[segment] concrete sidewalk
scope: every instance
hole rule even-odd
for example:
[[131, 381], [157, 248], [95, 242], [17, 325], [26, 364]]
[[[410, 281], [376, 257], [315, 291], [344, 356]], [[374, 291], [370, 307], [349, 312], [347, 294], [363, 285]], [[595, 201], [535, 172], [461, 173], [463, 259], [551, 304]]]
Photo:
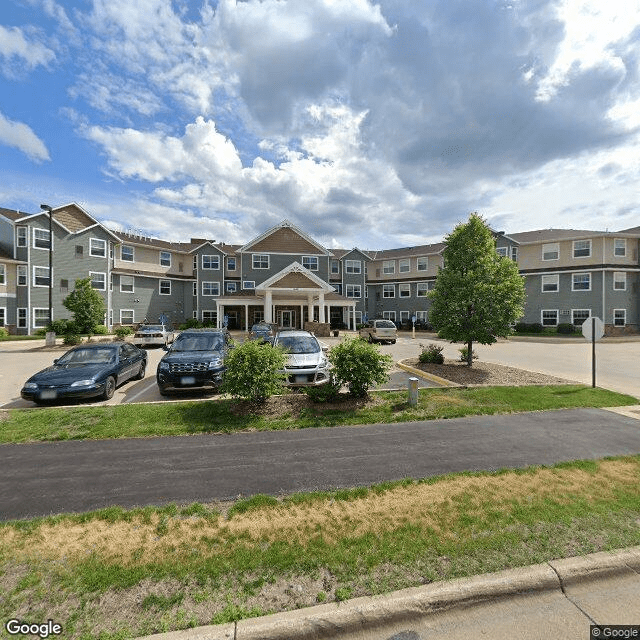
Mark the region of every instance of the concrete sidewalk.
[[324, 605], [225, 624], [149, 636], [147, 640], [423, 640], [430, 638], [460, 640], [481, 637], [503, 640], [515, 638], [526, 640], [585, 640], [598, 637], [613, 637], [603, 629], [591, 634], [590, 625], [638, 625], [638, 636], [629, 635], [616, 637], [640, 637], [640, 546], [625, 550], [551, 561], [547, 563], [412, 588], [381, 596], [358, 598], [347, 602]]

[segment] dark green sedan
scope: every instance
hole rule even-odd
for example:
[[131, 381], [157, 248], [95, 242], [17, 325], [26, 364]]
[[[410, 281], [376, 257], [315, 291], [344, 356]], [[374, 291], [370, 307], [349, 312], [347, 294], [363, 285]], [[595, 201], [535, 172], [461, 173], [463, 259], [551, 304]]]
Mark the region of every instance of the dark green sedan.
[[98, 343], [81, 345], [72, 349], [54, 361], [53, 365], [37, 373], [29, 378], [21, 390], [21, 397], [39, 404], [60, 399], [100, 397], [105, 400], [112, 398], [117, 386], [130, 379], [144, 379], [147, 363], [147, 355], [146, 351], [128, 343]]

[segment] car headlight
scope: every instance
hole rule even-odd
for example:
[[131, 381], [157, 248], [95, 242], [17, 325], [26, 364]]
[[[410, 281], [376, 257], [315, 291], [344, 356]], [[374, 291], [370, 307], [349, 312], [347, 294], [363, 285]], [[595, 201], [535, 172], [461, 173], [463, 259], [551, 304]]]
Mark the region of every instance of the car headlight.
[[328, 366], [329, 362], [327, 358], [322, 358], [319, 363], [319, 366], [320, 368], [324, 368]]
[[167, 362], [165, 362], [161, 361], [158, 366], [158, 370], [163, 370], [161, 371], [169, 370], [170, 368], [170, 364]]
[[72, 387], [93, 385], [95, 380], [91, 379], [87, 379], [85, 380], [81, 380], [73, 382], [70, 386]]
[[25, 389], [37, 389], [38, 387], [38, 385], [36, 383], [32, 382], [26, 382], [24, 386]]
[[222, 365], [222, 359], [218, 358], [213, 358], [209, 363], [209, 369], [213, 369], [218, 368]]

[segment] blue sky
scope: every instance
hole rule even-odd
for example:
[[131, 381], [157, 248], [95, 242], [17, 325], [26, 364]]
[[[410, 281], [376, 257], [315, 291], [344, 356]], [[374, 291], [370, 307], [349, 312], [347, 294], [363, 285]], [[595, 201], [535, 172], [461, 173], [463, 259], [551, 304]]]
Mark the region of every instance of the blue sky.
[[142, 230], [147, 235], [176, 240], [207, 236], [223, 242], [244, 242], [287, 217], [327, 246], [383, 249], [438, 241], [472, 211], [479, 211], [495, 229], [514, 232], [549, 227], [615, 230], [640, 225], [640, 0], [493, 1], [337, 0], [3, 0], [0, 6], [0, 206], [36, 213], [41, 202], [56, 206], [76, 201], [111, 228]]

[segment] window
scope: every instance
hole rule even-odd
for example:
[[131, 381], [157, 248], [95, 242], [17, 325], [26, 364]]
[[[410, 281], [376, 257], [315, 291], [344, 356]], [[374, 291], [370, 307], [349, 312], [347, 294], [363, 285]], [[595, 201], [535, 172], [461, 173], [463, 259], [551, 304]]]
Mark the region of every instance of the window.
[[511, 248], [511, 257], [514, 262], [517, 262], [518, 256], [518, 247], [515, 247], [515, 246]]
[[44, 229], [34, 228], [33, 232], [33, 247], [41, 249], [50, 249], [50, 235], [49, 231]]
[[4, 264], [0, 264], [0, 285], [2, 285], [6, 284], [6, 268]]
[[416, 311], [416, 320], [424, 322], [428, 322], [428, 312], [426, 311]]
[[198, 295], [198, 291], [197, 282], [193, 282], [193, 296], [197, 296]]
[[507, 256], [508, 248], [506, 247], [498, 247], [497, 246], [496, 251], [501, 257], [505, 257]]
[[127, 293], [134, 293], [134, 276], [128, 276], [120, 275], [120, 292]]
[[622, 238], [623, 239], [614, 239], [614, 256], [619, 257], [626, 257], [626, 239]]
[[428, 258], [426, 257], [421, 257], [417, 258], [417, 270], [420, 271], [427, 271], [428, 269]]
[[159, 283], [159, 294], [162, 295], [171, 295], [171, 281], [169, 280], [160, 280]]
[[410, 284], [400, 284], [399, 287], [399, 297], [404, 298], [410, 297], [411, 295], [411, 288]]
[[195, 256], [193, 258], [193, 270], [196, 271], [197, 271], [198, 265], [198, 258], [199, 257]]
[[396, 312], [394, 311], [383, 311], [383, 318], [388, 320], [395, 321], [396, 317]]
[[226, 292], [231, 293], [235, 293], [237, 290], [237, 283], [235, 282], [227, 282], [226, 285]]
[[582, 325], [587, 318], [591, 315], [591, 309], [573, 309], [572, 312], [572, 324], [577, 325]]
[[409, 320], [409, 311], [400, 311], [400, 321], [401, 323], [410, 321]]
[[337, 260], [331, 260], [331, 273], [334, 274], [339, 274], [339, 261]]
[[554, 275], [542, 275], [542, 292], [555, 292], [559, 291], [559, 273]]
[[577, 274], [572, 274], [572, 291], [587, 291], [591, 290], [591, 273], [579, 273]]
[[429, 283], [427, 282], [419, 282], [421, 283], [417, 283], [417, 296], [420, 297], [426, 297], [428, 293], [429, 289]]
[[250, 290], [255, 289], [255, 281], [243, 281], [242, 286], [242, 288], [246, 290]]
[[405, 273], [410, 271], [410, 260], [408, 259], [403, 259], [399, 260], [399, 272], [401, 273]]
[[202, 255], [202, 268], [210, 270], [219, 270], [219, 256], [215, 255]]
[[361, 260], [345, 260], [345, 272], [348, 274], [361, 274]]
[[0, 327], [4, 327], [6, 324], [6, 307], [0, 307]]
[[252, 263], [253, 269], [269, 269], [269, 256], [265, 254], [254, 254], [252, 257]]
[[335, 291], [338, 295], [342, 295], [342, 284], [340, 283], [336, 283], [332, 285], [334, 286]]
[[160, 265], [163, 266], [170, 267], [171, 265], [171, 253], [166, 251], [161, 251], [160, 254]]
[[40, 287], [50, 287], [49, 267], [42, 267], [34, 266], [33, 271], [33, 286]]
[[318, 258], [310, 256], [302, 256], [302, 266], [311, 271], [318, 271]]
[[217, 325], [217, 311], [212, 311], [202, 310], [202, 319], [203, 323], [208, 324]]
[[33, 328], [42, 328], [46, 327], [49, 323], [49, 308], [33, 308]]
[[385, 284], [384, 286], [383, 284], [383, 297], [386, 298], [394, 298], [395, 296], [395, 285], [391, 284], [389, 285]]
[[550, 244], [542, 244], [542, 261], [559, 260], [559, 243], [552, 243]]
[[368, 298], [368, 287], [369, 286], [365, 285], [365, 298]]
[[123, 261], [134, 262], [134, 247], [129, 245], [121, 245], [121, 260]]
[[236, 258], [234, 257], [228, 257], [227, 260], [227, 269], [230, 271], [235, 271], [236, 269]]
[[613, 272], [613, 286], [614, 290], [622, 290], [622, 291], [626, 290], [626, 272]]
[[556, 326], [558, 323], [558, 310], [541, 310], [541, 318], [542, 322], [541, 322], [543, 326]]
[[90, 255], [93, 257], [106, 257], [106, 241], [104, 240], [94, 238], [90, 238]]
[[97, 272], [88, 272], [91, 279], [91, 284], [93, 289], [102, 290], [106, 290], [106, 274]]
[[28, 283], [28, 267], [25, 265], [17, 265], [17, 286], [26, 286]]
[[27, 231], [27, 227], [17, 227], [17, 247], [26, 247], [28, 243], [27, 241], [28, 235]]
[[134, 324], [134, 310], [130, 309], [120, 309], [120, 324], [123, 325]]
[[75, 257], [78, 258], [83, 258], [84, 249], [83, 245], [75, 245]]
[[591, 240], [578, 240], [573, 242], [573, 258], [586, 257], [591, 257]]
[[27, 322], [28, 312], [27, 308], [17, 308], [17, 328], [27, 328]]
[[346, 287], [346, 298], [361, 298], [361, 285], [357, 285], [347, 284]]
[[614, 309], [614, 326], [626, 326], [626, 309]]
[[202, 296], [216, 296], [220, 294], [219, 287], [219, 282], [202, 282]]
[[386, 274], [394, 274], [395, 272], [395, 261], [393, 260], [391, 261], [384, 261], [383, 264], [383, 273]]

